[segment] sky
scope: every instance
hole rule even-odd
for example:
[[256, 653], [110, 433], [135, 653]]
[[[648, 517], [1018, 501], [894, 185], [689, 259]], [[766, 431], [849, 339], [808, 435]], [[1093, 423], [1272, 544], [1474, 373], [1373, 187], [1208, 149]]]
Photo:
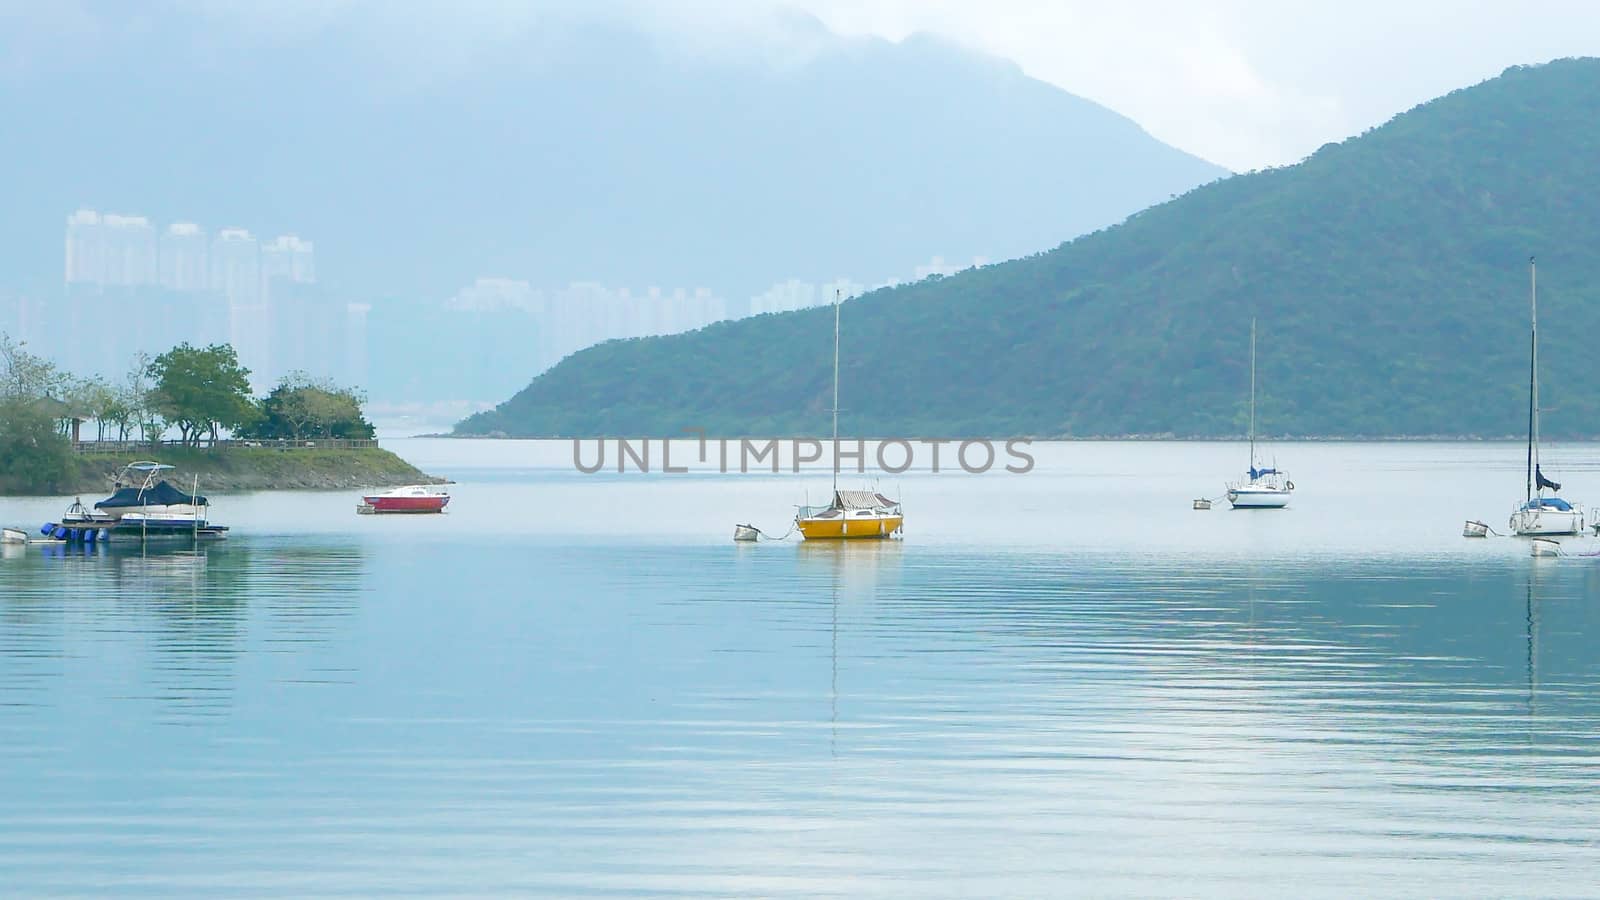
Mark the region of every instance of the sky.
[[695, 52], [738, 52], [783, 60], [805, 54], [818, 35], [784, 22], [786, 12], [807, 12], [841, 35], [899, 39], [921, 31], [1011, 60], [1031, 75], [1128, 115], [1158, 139], [1237, 171], [1294, 163], [1323, 144], [1360, 133], [1430, 98], [1493, 77], [1508, 66], [1600, 53], [1600, 4], [1589, 0], [1496, 0], [1342, 0], [1009, 0], [454, 0], [154, 0], [131, 8], [110, 0], [0, 0], [0, 67], [24, 65], [30, 53], [44, 56], [109, 31], [104, 21], [134, 9], [155, 28], [167, 9], [241, 22], [264, 40], [354, 20], [384, 40], [413, 40], [435, 60], [468, 64], [483, 49], [563, 20], [598, 17], [639, 24]]
[[1016, 61], [1029, 74], [1128, 115], [1158, 139], [1237, 171], [1294, 163], [1325, 143], [1351, 137], [1431, 98], [1493, 77], [1508, 67], [1565, 57], [1600, 55], [1600, 4], [1589, 0], [1532, 0], [1516, 3], [1475, 0], [1345, 0], [1338, 2], [1295, 0], [1096, 0], [795, 0], [838, 33], [898, 38], [922, 30]]

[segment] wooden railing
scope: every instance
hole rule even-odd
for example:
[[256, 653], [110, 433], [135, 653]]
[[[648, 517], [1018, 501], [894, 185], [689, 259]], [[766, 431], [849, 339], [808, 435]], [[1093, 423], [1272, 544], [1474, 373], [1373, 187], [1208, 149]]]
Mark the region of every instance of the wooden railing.
[[[206, 450], [225, 451], [244, 448], [281, 450], [330, 449], [340, 450], [377, 449], [379, 444], [378, 440], [322, 438], [303, 440], [225, 439], [212, 442], [204, 440], [198, 449]], [[80, 441], [74, 445], [76, 452], [87, 454], [114, 454], [147, 453], [158, 456], [163, 449], [184, 448], [183, 442], [175, 440], [153, 442], [147, 441], [108, 441]]]

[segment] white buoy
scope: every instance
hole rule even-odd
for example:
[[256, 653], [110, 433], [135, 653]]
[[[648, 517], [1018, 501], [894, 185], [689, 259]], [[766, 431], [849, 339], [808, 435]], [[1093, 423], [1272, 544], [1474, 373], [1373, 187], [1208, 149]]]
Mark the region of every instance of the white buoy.
[[1480, 538], [1487, 537], [1489, 530], [1489, 526], [1481, 521], [1469, 520], [1464, 524], [1462, 535], [1468, 538]]

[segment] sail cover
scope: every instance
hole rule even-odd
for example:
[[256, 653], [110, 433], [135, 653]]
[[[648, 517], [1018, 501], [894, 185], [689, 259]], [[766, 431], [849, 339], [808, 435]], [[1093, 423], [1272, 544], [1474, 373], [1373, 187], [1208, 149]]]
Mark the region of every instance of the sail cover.
[[1545, 509], [1551, 509], [1559, 511], [1570, 511], [1574, 508], [1566, 501], [1557, 497], [1548, 497], [1544, 498], [1536, 498], [1525, 503], [1522, 508], [1526, 510]]
[[1560, 491], [1561, 485], [1543, 476], [1540, 467], [1535, 465], [1535, 474], [1536, 486], [1539, 488], [1550, 488], [1551, 490]]
[[125, 487], [118, 490], [111, 496], [95, 504], [95, 509], [135, 508], [147, 506], [192, 505], [206, 506], [208, 502], [205, 497], [193, 496], [172, 486], [169, 482], [163, 480], [147, 490], [134, 487]]
[[1256, 468], [1252, 467], [1249, 470], [1250, 479], [1254, 480], [1266, 475], [1280, 474], [1275, 468]]
[[846, 510], [857, 509], [870, 509], [893, 506], [895, 502], [874, 491], [847, 491], [841, 490], [835, 492], [834, 504], [837, 508]]

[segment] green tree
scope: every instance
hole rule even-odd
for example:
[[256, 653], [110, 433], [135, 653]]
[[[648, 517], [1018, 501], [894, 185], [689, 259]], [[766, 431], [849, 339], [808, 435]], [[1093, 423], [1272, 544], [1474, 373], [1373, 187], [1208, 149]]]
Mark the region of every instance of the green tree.
[[28, 352], [25, 343], [16, 341], [6, 333], [0, 331], [0, 398], [19, 400], [38, 400], [62, 393], [68, 379], [50, 361]]
[[114, 425], [125, 416], [118, 393], [104, 378], [96, 377], [76, 382], [68, 393], [68, 404], [72, 410], [92, 417], [96, 425], [96, 441], [104, 440], [107, 426]]
[[68, 478], [71, 450], [68, 440], [59, 433], [56, 420], [39, 401], [7, 397], [0, 400], [0, 483], [14, 489], [42, 493], [58, 489]]
[[224, 344], [198, 348], [184, 343], [153, 359], [145, 370], [155, 383], [151, 396], [153, 409], [167, 422], [178, 428], [184, 445], [198, 447], [203, 438], [215, 442], [221, 429], [240, 431], [252, 425], [260, 413], [250, 397], [249, 370], [241, 366], [232, 347]]
[[27, 352], [25, 345], [0, 332], [0, 481], [15, 489], [39, 492], [53, 490], [67, 479], [71, 446], [58, 429], [58, 422], [52, 411], [52, 395], [63, 392], [67, 380], [49, 361]]
[[260, 417], [251, 435], [269, 439], [304, 439], [309, 437], [369, 439], [374, 435], [374, 428], [366, 419], [362, 410], [365, 398], [356, 390], [338, 386], [325, 379], [314, 379], [302, 372], [295, 372], [285, 377], [260, 404]]
[[127, 410], [126, 422], [119, 423], [119, 440], [126, 440], [129, 434], [136, 435], [138, 439], [153, 442], [160, 440], [164, 428], [159, 414], [154, 408], [149, 369], [152, 362], [148, 354], [141, 352], [136, 354], [121, 386], [118, 390], [119, 404]]

